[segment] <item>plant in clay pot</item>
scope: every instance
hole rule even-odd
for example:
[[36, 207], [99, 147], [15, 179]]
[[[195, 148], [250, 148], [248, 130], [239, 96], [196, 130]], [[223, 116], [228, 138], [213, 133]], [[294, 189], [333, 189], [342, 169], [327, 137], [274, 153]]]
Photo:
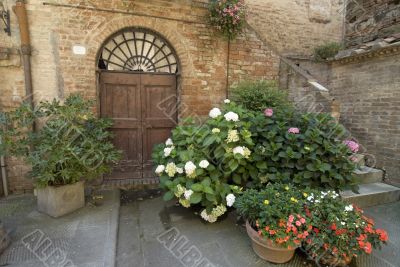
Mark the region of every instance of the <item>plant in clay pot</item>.
[[255, 252], [258, 256], [268, 261], [275, 263], [284, 263], [290, 261], [294, 255], [295, 250], [309, 235], [312, 228], [311, 221], [306, 215], [303, 207], [304, 203], [304, 198], [301, 194], [301, 192], [291, 185], [279, 184], [268, 184], [265, 189], [260, 190], [250, 189], [245, 191], [236, 201], [235, 206], [239, 214], [246, 219], [246, 229], [248, 234], [252, 241], [252, 245]]

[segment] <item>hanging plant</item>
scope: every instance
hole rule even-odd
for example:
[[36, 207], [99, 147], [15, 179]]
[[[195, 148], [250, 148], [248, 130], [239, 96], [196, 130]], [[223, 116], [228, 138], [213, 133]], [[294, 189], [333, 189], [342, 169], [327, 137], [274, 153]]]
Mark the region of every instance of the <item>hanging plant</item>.
[[236, 37], [242, 31], [245, 24], [245, 21], [247, 10], [244, 0], [212, 0], [209, 5], [210, 15], [210, 21], [211, 25], [215, 26], [226, 38], [232, 39]]

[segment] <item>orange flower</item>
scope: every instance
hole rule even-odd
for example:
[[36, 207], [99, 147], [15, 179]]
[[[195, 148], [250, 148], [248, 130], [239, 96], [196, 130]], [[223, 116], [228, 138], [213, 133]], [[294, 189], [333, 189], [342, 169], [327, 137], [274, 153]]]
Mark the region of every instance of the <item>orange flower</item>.
[[367, 235], [363, 234], [359, 234], [361, 235], [356, 239], [359, 241], [363, 241], [367, 239]]
[[326, 251], [329, 247], [330, 246], [326, 243], [325, 244], [324, 242], [323, 247]]
[[369, 224], [364, 228], [365, 232], [369, 233], [373, 233], [371, 234], [375, 233], [374, 229], [373, 229], [371, 224]]
[[365, 243], [365, 244], [364, 248], [363, 248], [366, 253], [369, 254], [372, 252], [372, 246], [370, 242], [369, 242]]
[[265, 231], [269, 231], [270, 227], [268, 226], [266, 226], [265, 229]]
[[276, 233], [276, 231], [274, 230], [269, 230], [269, 234], [271, 235], [275, 235]]
[[388, 241], [388, 235], [386, 231], [382, 229], [377, 229], [376, 232], [379, 236], [379, 238], [380, 240], [385, 242]]
[[283, 227], [281, 228], [285, 227], [285, 221], [281, 219], [279, 223], [279, 227]]

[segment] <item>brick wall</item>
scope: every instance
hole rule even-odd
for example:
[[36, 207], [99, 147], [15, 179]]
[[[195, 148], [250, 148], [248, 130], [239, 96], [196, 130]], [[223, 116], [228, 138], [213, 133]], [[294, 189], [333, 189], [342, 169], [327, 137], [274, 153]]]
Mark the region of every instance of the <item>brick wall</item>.
[[345, 41], [347, 46], [349, 47], [374, 40], [378, 38], [385, 37], [391, 34], [400, 32], [400, 2], [397, 0], [382, 0], [378, 1], [374, 0], [350, 0], [347, 5], [346, 22], [346, 32]]
[[399, 169], [400, 163], [400, 90], [399, 92], [400, 84], [400, 54], [387, 56], [383, 55], [347, 63], [336, 62], [332, 64], [332, 70], [331, 79], [329, 87], [333, 96], [341, 102], [342, 106], [342, 114], [341, 121], [359, 141], [365, 148], [365, 152], [376, 156], [376, 163], [378, 168], [385, 168], [389, 179], [400, 181]]
[[277, 51], [282, 54], [302, 54], [308, 55], [312, 53], [313, 48], [325, 42], [332, 41], [336, 41], [340, 42], [342, 38], [344, 9], [342, 0], [247, 0], [249, 7], [248, 23], [252, 26], [262, 35], [263, 39]]
[[[43, 99], [62, 98], [73, 92], [79, 92], [89, 98], [97, 98], [96, 73], [96, 56], [104, 41], [112, 34], [126, 27], [144, 27], [157, 32], [166, 38], [175, 49], [182, 65], [182, 71], [180, 81], [180, 97], [184, 112], [180, 116], [195, 115], [206, 116], [211, 108], [220, 103], [226, 97], [227, 79], [227, 41], [206, 24], [204, 18], [208, 12], [202, 5], [203, 1], [192, 1], [140, 0], [130, 1], [114, 0], [110, 1], [50, 0], [47, 2], [76, 5], [83, 7], [118, 10], [113, 12], [46, 5], [40, 0], [28, 0], [27, 5], [32, 45], [32, 65], [33, 85], [36, 102]], [[247, 29], [243, 35], [231, 43], [229, 74], [229, 85], [244, 79], [272, 79], [278, 77], [278, 56], [267, 46], [263, 43], [254, 31]], [[19, 53], [19, 38], [15, 15], [12, 15], [12, 38], [0, 33], [0, 47], [5, 47], [15, 52], [7, 59], [0, 59], [0, 84], [1, 88], [0, 105], [2, 111], [17, 106], [24, 95], [24, 80]], [[7, 158], [10, 192], [17, 193], [32, 189], [32, 183], [23, 176], [29, 169], [23, 163], [15, 159]], [[88, 54], [82, 56], [74, 55], [71, 48], [77, 44], [85, 46]], [[133, 12], [149, 15], [153, 17], [128, 14], [125, 12]], [[10, 6], [16, 1], [8, 0]], [[165, 18], [179, 19], [180, 21]]]

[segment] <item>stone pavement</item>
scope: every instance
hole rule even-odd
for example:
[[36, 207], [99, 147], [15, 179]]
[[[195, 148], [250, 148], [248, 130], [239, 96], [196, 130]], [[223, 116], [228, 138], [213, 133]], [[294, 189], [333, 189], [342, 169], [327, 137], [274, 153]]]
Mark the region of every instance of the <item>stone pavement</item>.
[[[280, 266], [284, 267], [305, 266], [316, 266], [311, 262], [307, 261], [304, 255], [297, 253], [295, 258], [289, 264], [277, 265], [271, 264], [260, 259], [253, 253], [250, 242], [244, 229], [240, 222], [238, 225], [233, 211], [223, 221], [212, 224], [203, 223], [199, 217], [193, 214], [193, 211], [174, 205], [174, 202], [163, 202], [157, 191], [148, 192], [132, 192], [122, 193], [119, 233], [117, 251], [117, 267], [186, 267], [190, 266], [207, 267], [215, 266], [222, 267], [243, 267]], [[362, 257], [351, 266], [374, 267], [400, 267], [400, 202], [367, 209], [366, 213], [376, 219], [377, 225], [388, 230], [391, 242], [380, 252], [376, 251], [370, 257]], [[200, 263], [193, 264], [193, 258], [200, 259]], [[185, 254], [189, 250], [192, 256]], [[184, 244], [184, 248], [178, 248]]]
[[33, 195], [14, 196], [4, 199], [0, 199], [0, 217], [11, 236], [12, 244], [0, 257], [0, 266], [8, 266], [35, 267], [48, 266], [55, 267], [59, 266], [68, 267], [76, 266], [83, 267], [114, 267], [116, 248], [120, 198], [118, 189], [113, 191], [96, 192], [96, 195], [103, 195], [103, 199], [96, 201], [96, 205], [89, 203], [83, 208], [71, 214], [55, 219], [36, 211], [36, 199]]

